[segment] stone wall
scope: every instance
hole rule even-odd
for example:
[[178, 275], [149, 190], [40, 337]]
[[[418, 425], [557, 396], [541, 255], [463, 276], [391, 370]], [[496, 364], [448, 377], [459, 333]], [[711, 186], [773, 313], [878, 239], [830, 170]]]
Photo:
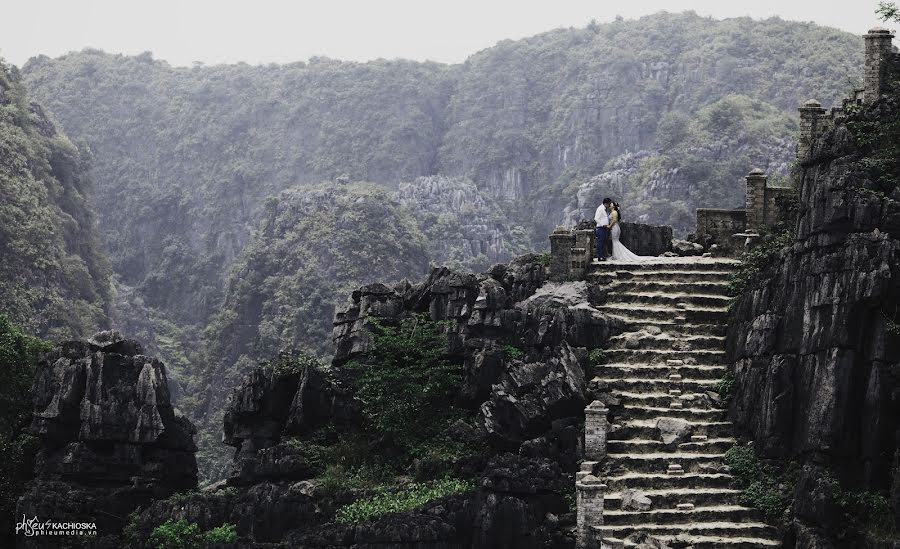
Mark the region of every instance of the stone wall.
[[[894, 520], [900, 527], [900, 339], [894, 332], [900, 306], [900, 204], [896, 190], [890, 198], [869, 190], [877, 187], [865, 170], [849, 129], [840, 121], [810, 142], [799, 173], [799, 217], [794, 234], [794, 243], [772, 260], [770, 266], [750, 280], [750, 289], [736, 300], [731, 309], [726, 346], [735, 382], [729, 413], [738, 428], [753, 439], [761, 456], [795, 463], [799, 474], [792, 501], [793, 520], [787, 537], [795, 547], [871, 547], [859, 532], [850, 533], [828, 479], [836, 478], [844, 492], [870, 492], [892, 501]], [[897, 116], [875, 105], [857, 117]], [[778, 189], [772, 199], [775, 203], [785, 194]]]
[[792, 209], [796, 208], [797, 192], [793, 187], [765, 187], [765, 206], [763, 218], [766, 226], [772, 227], [792, 218], [793, 214]]
[[669, 226], [661, 226], [626, 222], [622, 222], [620, 241], [635, 254], [645, 256], [658, 256], [666, 252], [672, 251], [673, 228]]
[[733, 248], [732, 235], [743, 232], [746, 225], [746, 211], [742, 209], [731, 210], [727, 209], [714, 209], [704, 208], [697, 210], [697, 225], [695, 240], [707, 246], [715, 244], [727, 251]]

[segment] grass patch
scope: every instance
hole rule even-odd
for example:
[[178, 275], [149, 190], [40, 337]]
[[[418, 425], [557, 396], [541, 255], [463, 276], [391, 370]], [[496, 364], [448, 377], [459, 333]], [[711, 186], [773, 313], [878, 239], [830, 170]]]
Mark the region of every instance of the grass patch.
[[744, 446], [734, 446], [725, 453], [725, 460], [732, 473], [739, 481], [744, 488], [740, 498], [740, 503], [760, 510], [769, 521], [775, 522], [784, 520], [789, 513], [790, 496], [794, 482], [785, 475], [780, 475], [771, 467], [760, 462], [752, 448]]
[[392, 513], [398, 513], [414, 509], [434, 500], [445, 497], [470, 491], [475, 488], [474, 484], [468, 481], [446, 478], [428, 483], [414, 483], [395, 490], [381, 489], [373, 496], [358, 500], [339, 509], [336, 514], [335, 521], [339, 523], [348, 524], [370, 521]]

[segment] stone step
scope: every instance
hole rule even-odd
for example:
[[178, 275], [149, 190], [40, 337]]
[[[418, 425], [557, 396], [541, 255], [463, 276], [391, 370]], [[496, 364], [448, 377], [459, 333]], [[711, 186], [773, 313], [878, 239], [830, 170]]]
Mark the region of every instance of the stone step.
[[629, 472], [612, 475], [605, 475], [603, 479], [611, 493], [618, 493], [630, 489], [679, 490], [724, 489], [739, 489], [738, 481], [731, 475], [726, 473], [685, 473], [681, 475], [668, 475], [665, 471], [652, 473], [641, 473]]
[[640, 293], [636, 292], [620, 293], [613, 291], [607, 296], [605, 305], [616, 306], [626, 311], [639, 305], [663, 306], [687, 309], [694, 307], [721, 308], [726, 311], [733, 298], [723, 295], [709, 295], [697, 293], [682, 293], [672, 294], [661, 292], [654, 292]]
[[734, 272], [741, 266], [741, 261], [718, 258], [659, 258], [659, 260], [654, 260], [639, 262], [611, 261], [600, 262], [595, 260], [588, 266], [589, 272], [614, 272], [618, 271], [639, 272], [665, 271], [670, 272]]
[[671, 374], [676, 373], [681, 375], [683, 380], [721, 380], [727, 371], [727, 367], [723, 365], [690, 365], [670, 366], [663, 364], [606, 363], [596, 367], [595, 373], [601, 380], [610, 381], [615, 379], [630, 378], [653, 379], [668, 379]]
[[671, 390], [680, 390], [684, 393], [703, 393], [709, 391], [715, 392], [720, 381], [715, 379], [673, 381], [669, 379], [648, 379], [636, 377], [628, 378], [605, 379], [601, 378], [607, 389], [617, 392], [640, 393], [667, 393]]
[[647, 473], [666, 472], [670, 465], [680, 465], [685, 473], [721, 473], [729, 471], [724, 463], [724, 453], [718, 452], [705, 453], [683, 452], [677, 450], [664, 452], [637, 454], [607, 454], [608, 460], [608, 469], [611, 473], [630, 472], [642, 472]]
[[[615, 396], [624, 404], [631, 404], [635, 406], [654, 407], [660, 407], [664, 408], [670, 405], [672, 401], [676, 399], [681, 400], [685, 407], [693, 408], [718, 409], [704, 393], [681, 392], [680, 394], [672, 394], [668, 392], [636, 393], [616, 391]], [[679, 391], [679, 389], [673, 389], [673, 391]]]
[[725, 322], [727, 315], [727, 308], [694, 307], [685, 309], [672, 306], [663, 307], [657, 306], [640, 306], [636, 307], [631, 304], [625, 305], [620, 304], [616, 305], [605, 304], [594, 307], [611, 316], [627, 319], [632, 323], [638, 323], [653, 324], [659, 321], [664, 321], [703, 324], [721, 324]]
[[[625, 440], [609, 440], [607, 449], [609, 453], [622, 454], [660, 453], [665, 451], [666, 447], [661, 441], [654, 439], [629, 439]], [[677, 450], [694, 453], [724, 453], [736, 444], [736, 439], [729, 437], [711, 438], [703, 442], [687, 442], [677, 445]]]
[[[754, 537], [727, 537], [695, 535], [677, 537], [680, 540], [687, 541], [692, 549], [758, 549], [766, 547], [782, 547], [781, 541], [775, 537], [768, 538]], [[639, 544], [635, 542], [624, 540], [622, 547], [629, 548], [646, 547], [646, 545]], [[671, 542], [678, 536], [664, 535], [657, 535], [656, 538], [664, 542]]]
[[636, 363], [665, 365], [667, 360], [682, 360], [686, 363], [705, 364], [724, 364], [725, 350], [690, 350], [686, 351], [641, 349], [606, 349], [605, 354], [609, 363], [635, 364]]
[[[651, 499], [653, 509], [675, 508], [676, 504], [691, 503], [698, 507], [714, 505], [726, 505], [737, 501], [741, 493], [740, 489], [726, 488], [680, 488], [678, 489], [656, 489], [638, 490], [644, 495]], [[604, 496], [604, 516], [607, 510], [617, 510], [621, 509], [624, 491], [620, 492], [608, 493]]]
[[733, 271], [722, 271], [697, 269], [688, 271], [668, 270], [659, 269], [642, 271], [638, 270], [594, 271], [589, 272], [587, 276], [596, 278], [598, 282], [609, 284], [609, 283], [646, 280], [651, 281], [683, 283], [699, 282], [728, 283]]
[[644, 330], [651, 326], [661, 328], [662, 334], [666, 334], [672, 337], [677, 337], [686, 335], [703, 336], [725, 336], [727, 332], [727, 325], [723, 324], [688, 324], [685, 320], [671, 319], [641, 320], [633, 317], [616, 314], [615, 316], [623, 320], [627, 331], [639, 331]]
[[772, 527], [760, 522], [744, 522], [740, 523], [728, 522], [684, 522], [680, 523], [656, 524], [644, 524], [639, 527], [628, 525], [609, 525], [595, 526], [591, 528], [601, 536], [623, 539], [638, 531], [644, 531], [654, 536], [659, 535], [667, 535], [672, 536], [685, 535], [689, 536], [698, 535], [709, 537], [726, 537], [775, 539], [776, 531]]
[[723, 505], [708, 507], [696, 507], [692, 509], [652, 509], [648, 511], [612, 510], [603, 512], [604, 525], [612, 526], [619, 525], [631, 525], [636, 527], [640, 525], [651, 524], [661, 525], [674, 523], [697, 522], [730, 522], [741, 523], [761, 520], [758, 512], [750, 508], [736, 505]]
[[[632, 439], [657, 440], [659, 433], [655, 426], [657, 422], [653, 419], [647, 419], [639, 420], [635, 419], [622, 422], [614, 421], [608, 435], [608, 440], [625, 440]], [[710, 438], [731, 438], [734, 428], [733, 423], [727, 421], [709, 422], [687, 420], [691, 427], [691, 435], [705, 435]]]
[[728, 284], [726, 280], [712, 281], [700, 281], [684, 280], [680, 281], [660, 280], [648, 277], [637, 277], [624, 280], [619, 278], [609, 286], [610, 293], [614, 295], [625, 293], [641, 293], [658, 292], [672, 294], [683, 294], [726, 295], [728, 290]]
[[625, 420], [656, 419], [664, 417], [677, 418], [690, 420], [707, 422], [724, 421], [727, 416], [727, 410], [677, 407], [645, 407], [630, 405], [625, 405], [619, 410], [617, 410], [615, 416], [617, 420]]
[[639, 349], [662, 350], [672, 350], [677, 349], [681, 346], [687, 346], [683, 349], [710, 350], [716, 350], [723, 349], [725, 344], [725, 338], [721, 336], [691, 335], [674, 336], [667, 334], [651, 334], [636, 332], [626, 332], [610, 338], [609, 349]]

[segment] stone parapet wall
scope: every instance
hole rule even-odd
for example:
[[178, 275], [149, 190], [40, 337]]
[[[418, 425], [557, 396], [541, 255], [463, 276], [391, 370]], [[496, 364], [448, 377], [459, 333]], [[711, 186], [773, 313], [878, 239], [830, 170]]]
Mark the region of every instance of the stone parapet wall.
[[622, 222], [620, 241], [635, 254], [645, 256], [657, 256], [672, 250], [673, 229], [669, 226], [662, 226], [636, 223]]
[[694, 239], [708, 246], [714, 243], [726, 251], [732, 250], [732, 235], [743, 232], [746, 226], [747, 211], [743, 209], [722, 209], [702, 208], [697, 210], [697, 227]]

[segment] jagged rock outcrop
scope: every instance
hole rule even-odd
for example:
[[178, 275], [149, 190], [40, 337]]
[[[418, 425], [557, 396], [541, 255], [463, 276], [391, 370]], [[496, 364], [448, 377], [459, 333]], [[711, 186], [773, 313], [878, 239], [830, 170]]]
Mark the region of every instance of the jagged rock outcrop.
[[801, 469], [793, 500], [794, 523], [786, 539], [800, 547], [864, 546], [864, 540], [846, 537], [845, 523], [838, 512], [828, 477], [833, 473], [844, 490], [884, 495], [890, 486], [896, 521], [900, 525], [900, 492], [898, 486], [900, 455], [900, 338], [895, 327], [900, 300], [900, 205], [896, 195], [886, 196], [873, 192], [875, 185], [860, 164], [860, 154], [846, 125], [839, 125], [813, 144], [811, 156], [801, 165], [801, 210], [792, 245], [784, 249], [768, 268], [751, 280], [749, 291], [739, 297], [732, 308], [727, 341], [728, 355], [736, 383], [730, 413], [737, 425], [751, 435], [761, 456], [796, 461]]
[[[233, 472], [226, 485], [150, 505], [138, 518], [133, 532], [141, 536], [168, 518], [185, 518], [205, 529], [229, 522], [235, 524], [242, 543], [277, 542], [290, 547], [461, 547], [502, 548], [573, 547], [574, 510], [567, 501], [582, 448], [580, 426], [585, 401], [588, 348], [603, 346], [622, 326], [594, 307], [605, 298], [593, 285], [584, 282], [546, 285], [546, 269], [533, 254], [478, 275], [436, 267], [422, 283], [370, 284], [353, 292], [346, 308], [335, 315], [334, 336], [336, 351], [330, 366], [288, 352], [254, 370], [233, 394], [224, 419], [224, 442], [236, 448]], [[445, 475], [473, 480], [473, 490], [437, 500], [416, 509], [353, 525], [335, 521], [335, 512], [342, 506], [375, 493], [369, 487], [326, 485], [322, 473], [332, 463], [322, 459], [332, 444], [361, 444], [363, 454], [402, 457], [391, 437], [369, 430], [355, 381], [361, 370], [346, 365], [349, 361], [363, 362], [376, 351], [370, 325], [375, 318], [383, 325], [393, 325], [417, 313], [444, 322], [448, 345], [445, 359], [461, 366], [463, 376], [454, 399], [462, 416], [449, 424], [447, 435], [470, 445], [469, 453], [441, 464], [435, 479]], [[429, 460], [416, 458], [408, 467], [409, 476], [429, 475]]]
[[142, 354], [141, 346], [115, 332], [101, 332], [87, 341], [70, 341], [59, 344], [39, 364], [33, 388], [34, 409], [31, 432], [40, 439], [41, 447], [36, 466], [36, 477], [19, 501], [17, 514], [46, 520], [96, 523], [99, 537], [114, 536], [121, 532], [128, 514], [139, 506], [198, 485], [192, 424], [173, 409], [170, 402], [165, 366], [157, 360]]

